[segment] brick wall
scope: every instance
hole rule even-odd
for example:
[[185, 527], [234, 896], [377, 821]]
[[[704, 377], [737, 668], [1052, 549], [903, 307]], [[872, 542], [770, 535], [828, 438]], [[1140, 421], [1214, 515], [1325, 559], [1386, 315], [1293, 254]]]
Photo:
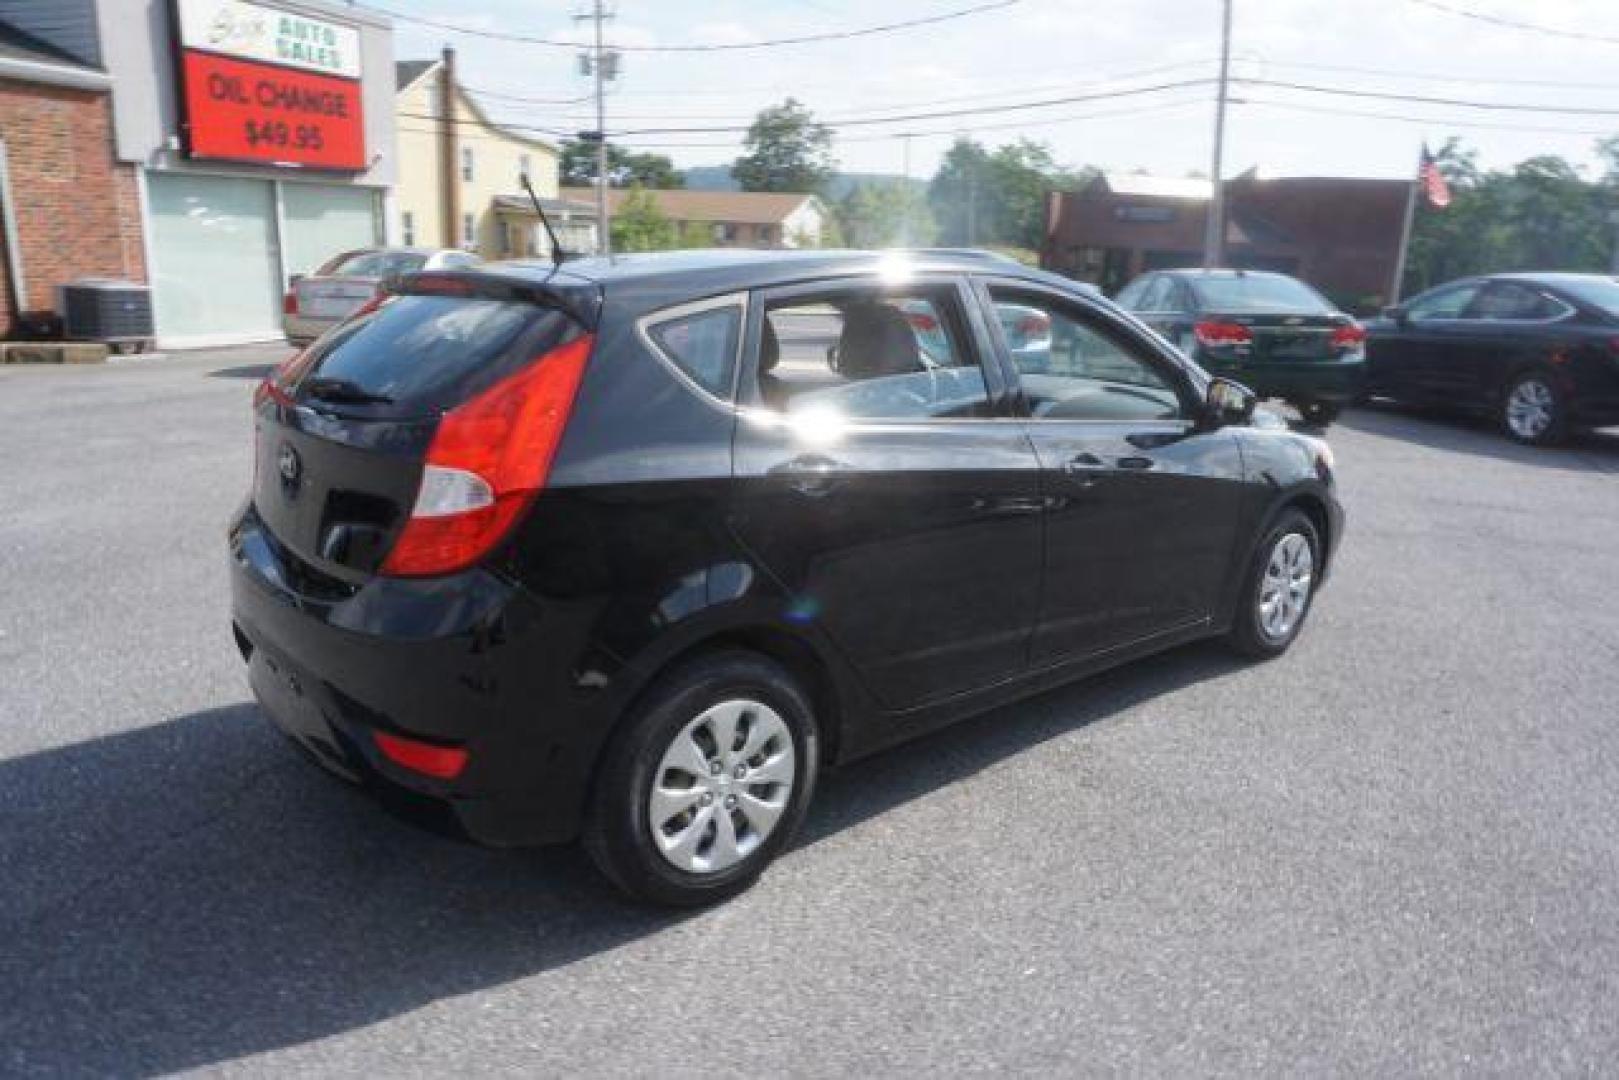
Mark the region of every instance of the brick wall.
[[[57, 286], [82, 276], [104, 276], [145, 281], [141, 219], [135, 167], [115, 161], [109, 94], [103, 93], [0, 79], [0, 134], [6, 145], [27, 295], [25, 311], [55, 310]], [[0, 258], [0, 325], [9, 331], [13, 318], [8, 262]]]

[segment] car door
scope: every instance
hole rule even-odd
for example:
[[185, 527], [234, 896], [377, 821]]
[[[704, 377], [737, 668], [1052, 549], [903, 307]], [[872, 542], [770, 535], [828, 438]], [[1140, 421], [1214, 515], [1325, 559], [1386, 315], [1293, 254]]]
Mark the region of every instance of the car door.
[[900, 711], [1016, 676], [1025, 669], [1042, 575], [1043, 501], [1039, 461], [1019, 421], [1006, 418], [1008, 385], [992, 359], [990, 331], [960, 276], [922, 276], [892, 287], [873, 282], [812, 283], [761, 292], [751, 306], [751, 364], [746, 367], [734, 456], [736, 533], [792, 597], [790, 617], [820, 626], [885, 708]]
[[1373, 324], [1368, 337], [1368, 387], [1371, 392], [1407, 400], [1448, 399], [1456, 392], [1447, 383], [1453, 373], [1447, 371], [1449, 347], [1466, 332], [1466, 311], [1483, 287], [1483, 281], [1467, 281], [1440, 287], [1418, 296], [1397, 310], [1395, 315]]
[[1489, 283], [1478, 293], [1442, 345], [1433, 365], [1432, 387], [1436, 393], [1447, 394], [1447, 400], [1486, 406], [1494, 403], [1509, 375], [1524, 365], [1556, 351], [1558, 344], [1569, 338], [1561, 325], [1576, 313], [1570, 305], [1528, 282], [1498, 280]]
[[1037, 668], [1083, 659], [1209, 622], [1233, 555], [1243, 494], [1242, 462], [1235, 434], [1202, 423], [1200, 386], [1170, 353], [1102, 306], [1089, 299], [1012, 279], [981, 280], [986, 302], [1039, 308], [1051, 319], [1050, 356], [1035, 362], [1018, 353], [1002, 352], [1018, 387], [1018, 401], [1041, 464], [1047, 501], [1045, 573], [1030, 661]]

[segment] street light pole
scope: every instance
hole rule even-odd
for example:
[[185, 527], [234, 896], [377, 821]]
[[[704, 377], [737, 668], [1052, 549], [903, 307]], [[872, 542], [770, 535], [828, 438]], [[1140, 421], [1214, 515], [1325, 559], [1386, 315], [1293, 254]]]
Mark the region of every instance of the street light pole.
[[1225, 217], [1225, 192], [1222, 179], [1225, 124], [1228, 100], [1232, 15], [1232, 0], [1222, 0], [1222, 35], [1220, 69], [1218, 84], [1211, 174], [1212, 188], [1207, 217], [1203, 256], [1203, 266], [1209, 268], [1218, 266], [1224, 261]]

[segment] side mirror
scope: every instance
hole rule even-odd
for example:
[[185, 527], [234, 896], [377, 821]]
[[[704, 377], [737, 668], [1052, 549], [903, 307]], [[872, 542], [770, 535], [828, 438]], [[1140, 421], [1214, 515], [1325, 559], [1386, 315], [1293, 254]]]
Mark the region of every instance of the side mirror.
[[1409, 316], [1407, 311], [1403, 306], [1396, 305], [1387, 307], [1382, 310], [1382, 315], [1398, 325], [1405, 326], [1409, 321]]
[[1258, 400], [1254, 392], [1241, 384], [1225, 378], [1214, 377], [1209, 385], [1205, 400], [1208, 418], [1217, 425], [1245, 423], [1252, 419]]

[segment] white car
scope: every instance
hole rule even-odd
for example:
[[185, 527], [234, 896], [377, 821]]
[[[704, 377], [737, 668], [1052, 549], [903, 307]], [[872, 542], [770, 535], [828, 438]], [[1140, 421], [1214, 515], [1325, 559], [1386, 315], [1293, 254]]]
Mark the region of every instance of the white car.
[[311, 274], [294, 276], [284, 299], [283, 328], [289, 342], [296, 345], [308, 344], [380, 294], [393, 281], [406, 274], [424, 270], [469, 268], [481, 263], [476, 255], [456, 249], [402, 248], [349, 250], [332, 258]]

